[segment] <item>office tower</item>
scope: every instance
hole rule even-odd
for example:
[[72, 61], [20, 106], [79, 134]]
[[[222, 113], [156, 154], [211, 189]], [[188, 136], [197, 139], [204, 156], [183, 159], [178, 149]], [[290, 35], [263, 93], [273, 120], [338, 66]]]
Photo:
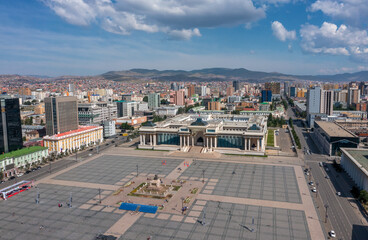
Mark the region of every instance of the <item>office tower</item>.
[[234, 80], [236, 81], [233, 81], [233, 87], [235, 91], [235, 92], [239, 90], [240, 90], [240, 82], [238, 80]]
[[321, 99], [321, 88], [317, 86], [309, 89], [308, 88], [307, 95], [307, 100], [306, 107], [307, 105], [306, 111], [307, 109], [307, 114], [316, 113], [320, 113]]
[[269, 82], [265, 83], [265, 90], [271, 90], [272, 92], [272, 94], [280, 94], [280, 82]]
[[284, 94], [285, 96], [289, 96], [289, 82], [287, 81], [285, 82], [284, 83]]
[[173, 103], [176, 105], [180, 106], [184, 106], [185, 104], [185, 90], [181, 89], [182, 90], [176, 91], [174, 92], [173, 97]]
[[348, 106], [351, 106], [360, 102], [360, 90], [356, 87], [352, 87], [348, 89], [348, 100], [347, 102]]
[[19, 103], [19, 98], [0, 98], [1, 113], [0, 122], [0, 153], [5, 153], [19, 149], [23, 147], [22, 134]]
[[179, 88], [176, 82], [172, 83], [171, 84], [171, 90], [176, 91], [180, 90], [179, 89]]
[[67, 96], [69, 97], [53, 97], [45, 98], [46, 126], [46, 134], [50, 136], [56, 134], [78, 129], [78, 110], [77, 97]]
[[193, 96], [195, 93], [195, 85], [192, 85], [192, 84], [188, 86], [188, 96], [189, 98]]
[[324, 113], [328, 115], [332, 115], [333, 111], [333, 91], [329, 90], [328, 91], [324, 90], [322, 90], [321, 93], [321, 100], [320, 113]]
[[290, 90], [289, 96], [292, 97], [296, 97], [296, 87], [291, 87], [289, 88]]
[[151, 110], [160, 106], [160, 94], [158, 93], [150, 93], [148, 96], [148, 108]]
[[128, 116], [129, 117], [133, 116], [138, 109], [139, 102], [128, 102], [123, 100], [121, 101], [117, 101], [117, 117], [124, 117]]
[[234, 93], [234, 87], [232, 86], [228, 86], [226, 90], [226, 95], [228, 96], [232, 96]]
[[69, 92], [74, 93], [75, 91], [75, 85], [73, 84], [69, 84]]
[[132, 102], [132, 95], [130, 94], [123, 94], [121, 97], [123, 98], [121, 100], [130, 102], [131, 100]]
[[261, 102], [272, 102], [272, 91], [270, 90], [262, 90], [261, 95]]

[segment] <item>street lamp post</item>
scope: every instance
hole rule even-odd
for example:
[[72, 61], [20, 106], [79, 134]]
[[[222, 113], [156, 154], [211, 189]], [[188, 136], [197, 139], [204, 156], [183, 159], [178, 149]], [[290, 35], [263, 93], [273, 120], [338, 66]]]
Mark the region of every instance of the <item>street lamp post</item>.
[[138, 170], [138, 166], [139, 168], [138, 164], [136, 165], [137, 169], [137, 176], [138, 178], [139, 171]]

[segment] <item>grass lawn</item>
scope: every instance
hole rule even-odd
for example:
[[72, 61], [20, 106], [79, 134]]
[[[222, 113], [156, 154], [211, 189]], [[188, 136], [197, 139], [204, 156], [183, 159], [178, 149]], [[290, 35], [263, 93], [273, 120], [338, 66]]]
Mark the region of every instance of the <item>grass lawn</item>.
[[276, 130], [270, 129], [268, 130], [267, 145], [267, 146], [274, 147], [274, 131]]

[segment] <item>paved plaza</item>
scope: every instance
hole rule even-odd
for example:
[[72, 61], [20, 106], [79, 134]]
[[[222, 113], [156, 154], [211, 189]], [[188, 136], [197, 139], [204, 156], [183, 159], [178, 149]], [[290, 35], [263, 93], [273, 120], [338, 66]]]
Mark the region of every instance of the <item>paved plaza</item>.
[[210, 193], [216, 195], [237, 197], [288, 202], [297, 203], [301, 203], [301, 200], [293, 167], [251, 164], [228, 163], [204, 161], [195, 161], [179, 178], [184, 179], [203, 178], [203, 170], [205, 170], [204, 176], [219, 180], [213, 188], [210, 182], [206, 182], [206, 186], [202, 191], [202, 193], [209, 193], [206, 189], [211, 188], [214, 190]]
[[157, 174], [162, 178], [174, 170], [183, 160], [177, 159], [170, 159], [165, 165], [161, 164], [163, 159], [131, 156], [103, 155], [103, 156], [73, 169], [54, 178], [54, 179], [61, 180], [96, 183], [103, 184], [114, 184], [134, 172], [135, 174], [137, 171], [137, 164], [139, 173]]
[[[180, 221], [172, 220], [176, 215], [169, 216], [166, 220], [161, 219], [159, 214], [153, 217], [151, 216], [141, 218], [119, 239], [124, 240], [147, 239], [148, 236], [154, 236], [154, 239], [166, 240], [173, 239], [177, 240], [194, 239], [198, 240], [243, 239], [255, 240], [260, 239], [282, 239], [305, 240], [310, 239], [309, 233], [304, 212], [302, 211], [280, 209], [245, 205], [208, 201], [198, 201], [193, 204], [191, 208], [191, 212], [198, 212], [199, 217], [196, 217], [197, 221], [193, 223], [187, 223], [186, 218], [194, 218], [190, 216], [186, 216]], [[203, 220], [204, 211], [206, 216], [204, 226], [199, 222]], [[192, 209], [200, 209], [200, 211], [195, 211]]]
[[[38, 180], [33, 188], [0, 203], [0, 239], [77, 239], [95, 239], [98, 234], [112, 235], [120, 239], [140, 239], [145, 240], [150, 236], [154, 239], [253, 239], [314, 239], [318, 240], [324, 238], [309, 192], [302, 170], [299, 166], [276, 164], [262, 164], [263, 158], [259, 158], [259, 163], [250, 163], [232, 162], [227, 159], [212, 159], [196, 160], [177, 157], [173, 159], [164, 154], [160, 156], [156, 153], [153, 157], [148, 156], [150, 151], [136, 151], [128, 156], [123, 149], [119, 155], [115, 147], [113, 154], [101, 154]], [[142, 181], [156, 174], [166, 182], [178, 179], [183, 180], [183, 188], [177, 193], [181, 196], [190, 196], [190, 202], [184, 204], [179, 196], [175, 196], [166, 203], [166, 207], [155, 214], [127, 212], [119, 209], [115, 202], [122, 201], [117, 193], [122, 190], [127, 193]], [[189, 208], [184, 216], [180, 210], [183, 204]], [[72, 208], [67, 207], [71, 192], [72, 194]], [[199, 190], [196, 194], [191, 194], [190, 190], [197, 186]], [[35, 203], [38, 191], [40, 195], [40, 204]], [[135, 180], [134, 184], [126, 188], [125, 184]], [[138, 165], [139, 177], [135, 177]], [[200, 224], [204, 220], [206, 225]], [[60, 202], [63, 206], [59, 207]]]
[[[39, 184], [37, 188], [33, 188], [29, 190], [0, 203], [0, 239], [4, 240], [25, 239], [43, 239], [63, 240], [68, 239], [94, 239], [97, 233], [103, 233], [113, 225], [123, 215], [120, 213], [107, 213], [103, 211], [99, 211], [85, 210], [78, 207], [95, 197], [98, 192], [94, 189], [70, 187], [45, 184]], [[35, 201], [38, 191], [40, 194], [40, 203], [36, 205]], [[72, 191], [72, 209], [67, 206], [69, 200]], [[57, 206], [60, 202], [64, 206], [60, 208]]]

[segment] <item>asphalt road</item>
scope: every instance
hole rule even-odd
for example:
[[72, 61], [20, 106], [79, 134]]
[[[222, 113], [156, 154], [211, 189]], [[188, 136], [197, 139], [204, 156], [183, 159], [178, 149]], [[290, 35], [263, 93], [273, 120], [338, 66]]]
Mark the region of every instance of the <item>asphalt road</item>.
[[[327, 214], [333, 228], [336, 233], [337, 239], [351, 239], [355, 240], [368, 239], [368, 226], [362, 227], [361, 228], [363, 215], [359, 215], [354, 211], [353, 207], [350, 203], [352, 197], [350, 191], [353, 185], [352, 181], [345, 172], [341, 173], [336, 172], [332, 165], [332, 163], [327, 155], [322, 155], [319, 149], [313, 139], [313, 135], [304, 131], [302, 122], [298, 120], [293, 120], [294, 128], [300, 139], [302, 150], [306, 149], [310, 150], [311, 154], [305, 154], [301, 157], [304, 158], [306, 164], [310, 169], [311, 174], [317, 187], [318, 193], [322, 200], [324, 206], [319, 207], [324, 207], [327, 203], [328, 207]], [[319, 166], [319, 162], [323, 162], [330, 171], [326, 172], [326, 168]], [[293, 112], [288, 108], [288, 116], [294, 116]], [[342, 196], [337, 196], [336, 192], [341, 192]], [[325, 216], [321, 216], [321, 221], [325, 221]], [[331, 179], [326, 179], [327, 174]], [[305, 151], [301, 151], [302, 155]]]
[[123, 143], [128, 139], [125, 137], [119, 137], [115, 138], [107, 139], [104, 143], [77, 153], [49, 163], [41, 167], [41, 169], [31, 172], [20, 177], [16, 177], [15, 179], [6, 181], [0, 185], [0, 189], [2, 189], [13, 184], [20, 181], [27, 180], [36, 180], [46, 176], [47, 175], [54, 172], [68, 167], [76, 163], [92, 156], [98, 153], [104, 152], [107, 149]]

